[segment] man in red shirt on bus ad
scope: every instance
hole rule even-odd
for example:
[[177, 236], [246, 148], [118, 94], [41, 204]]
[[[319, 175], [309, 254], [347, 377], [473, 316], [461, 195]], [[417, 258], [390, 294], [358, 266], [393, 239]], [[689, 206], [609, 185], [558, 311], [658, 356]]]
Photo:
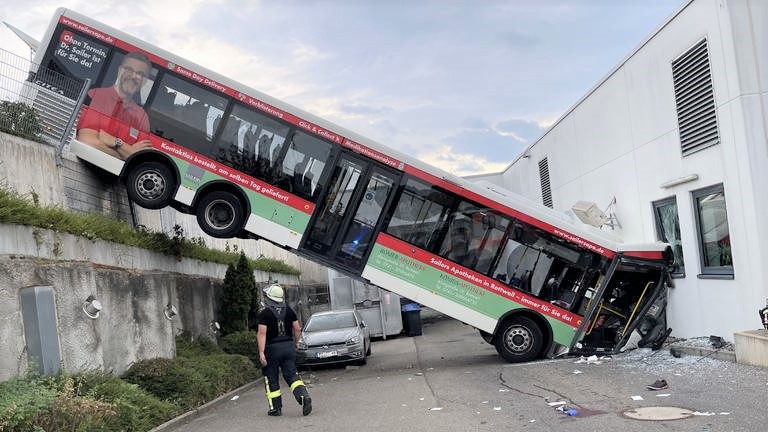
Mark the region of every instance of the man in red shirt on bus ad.
[[125, 55], [119, 67], [116, 82], [112, 87], [95, 88], [88, 91], [91, 102], [82, 114], [77, 127], [77, 139], [102, 151], [123, 160], [137, 151], [151, 147], [151, 142], [146, 138], [149, 131], [149, 122], [146, 111], [134, 101], [134, 96], [140, 90], [151, 70], [151, 62], [143, 53], [132, 52]]

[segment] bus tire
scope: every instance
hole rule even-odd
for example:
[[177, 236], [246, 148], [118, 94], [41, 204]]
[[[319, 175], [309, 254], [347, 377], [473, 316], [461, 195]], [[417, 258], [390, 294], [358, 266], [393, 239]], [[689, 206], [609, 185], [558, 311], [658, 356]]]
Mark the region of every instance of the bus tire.
[[176, 181], [170, 167], [160, 162], [151, 161], [138, 164], [129, 172], [125, 185], [130, 199], [138, 205], [147, 209], [156, 210], [163, 208], [170, 204], [173, 192], [176, 188]]
[[215, 238], [232, 238], [238, 235], [241, 231], [244, 224], [245, 217], [242, 203], [236, 196], [229, 192], [223, 191], [215, 191], [204, 195], [197, 206], [196, 215], [198, 223], [203, 232]]
[[509, 362], [515, 363], [532, 361], [539, 357], [543, 347], [544, 341], [543, 333], [538, 324], [528, 317], [522, 316], [515, 316], [508, 319], [500, 326], [498, 336], [495, 344], [497, 351], [502, 358]]

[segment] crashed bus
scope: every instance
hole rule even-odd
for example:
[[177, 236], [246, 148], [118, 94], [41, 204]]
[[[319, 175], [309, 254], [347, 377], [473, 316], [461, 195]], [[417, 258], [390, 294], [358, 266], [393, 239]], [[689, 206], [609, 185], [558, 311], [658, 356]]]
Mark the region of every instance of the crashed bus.
[[[141, 40], [71, 10], [58, 9], [37, 52], [37, 84], [43, 86], [47, 70], [91, 82], [91, 88], [108, 88], [123, 79], [131, 79], [140, 88], [126, 104], [136, 104], [146, 115], [146, 131], [110, 109], [86, 99], [80, 115], [107, 129], [98, 132], [105, 146], [95, 146], [79, 131], [69, 148], [78, 158], [118, 177], [125, 184], [130, 200], [147, 209], [170, 207], [195, 216], [203, 232], [217, 238], [261, 238], [345, 274], [410, 299], [474, 327], [510, 363], [566, 354], [618, 353], [632, 338], [641, 344], [658, 344], [666, 337], [665, 302], [672, 251], [663, 243], [625, 244], [598, 229], [577, 222], [560, 213], [487, 183], [475, 183], [442, 171]], [[145, 57], [150, 64], [144, 72], [136, 61]]]

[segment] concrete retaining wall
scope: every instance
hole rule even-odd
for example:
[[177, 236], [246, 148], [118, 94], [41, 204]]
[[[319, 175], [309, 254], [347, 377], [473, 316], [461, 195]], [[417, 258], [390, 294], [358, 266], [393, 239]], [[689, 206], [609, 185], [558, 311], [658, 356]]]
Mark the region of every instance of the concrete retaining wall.
[[[35, 366], [28, 359], [29, 349], [25, 334], [20, 295], [20, 290], [31, 287], [51, 287], [54, 293], [55, 317], [62, 368], [68, 371], [100, 369], [121, 373], [137, 360], [175, 355], [174, 337], [185, 330], [193, 335], [212, 337], [209, 324], [217, 318], [218, 300], [227, 266], [188, 259], [180, 260], [141, 249], [18, 225], [0, 225], [0, 347], [0, 382], [14, 377]], [[83, 303], [90, 294], [99, 300], [103, 308], [97, 319], [91, 319], [82, 310]], [[298, 277], [255, 272], [256, 281], [277, 277], [284, 285], [295, 286], [299, 284]], [[166, 319], [163, 310], [169, 302], [178, 309], [178, 315], [171, 320]]]

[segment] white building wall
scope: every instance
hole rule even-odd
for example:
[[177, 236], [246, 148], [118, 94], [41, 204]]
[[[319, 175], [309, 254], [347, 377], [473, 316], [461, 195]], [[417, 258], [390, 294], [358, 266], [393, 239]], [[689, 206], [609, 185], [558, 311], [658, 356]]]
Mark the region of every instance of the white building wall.
[[[604, 208], [616, 197], [615, 212], [622, 226], [612, 232], [628, 242], [656, 241], [652, 202], [673, 196], [677, 198], [686, 276], [676, 280], [676, 288], [671, 290], [668, 311], [669, 324], [676, 337], [693, 337], [714, 334], [732, 340], [733, 332], [760, 327], [757, 311], [768, 298], [768, 271], [765, 267], [768, 228], [762, 216], [768, 214], [768, 197], [763, 190], [768, 178], [768, 3], [762, 0], [693, 0], [687, 4], [560, 119], [543, 137], [533, 144], [501, 174], [485, 178], [539, 202], [541, 198], [538, 162], [547, 157], [554, 208], [566, 211], [578, 200], [592, 201]], [[671, 63], [703, 38], [707, 37], [721, 143], [682, 158], [676, 113]], [[720, 183], [724, 184], [734, 267], [734, 279], [702, 278], [692, 191]], [[663, 189], [660, 184], [690, 174], [698, 174], [698, 180]]]

